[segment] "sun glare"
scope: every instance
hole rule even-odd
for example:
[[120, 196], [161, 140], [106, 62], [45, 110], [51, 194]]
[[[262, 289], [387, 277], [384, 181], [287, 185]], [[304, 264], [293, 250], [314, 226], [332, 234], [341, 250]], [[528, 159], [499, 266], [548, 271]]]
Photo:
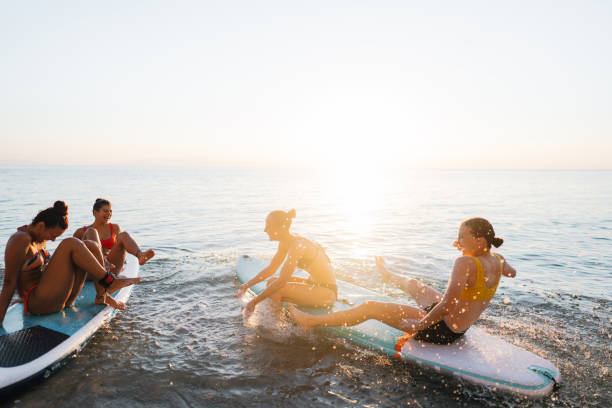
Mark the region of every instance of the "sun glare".
[[344, 217], [343, 221], [344, 229], [358, 236], [366, 235], [372, 228], [375, 222], [374, 217], [375, 212], [382, 204], [383, 196], [384, 176], [383, 172], [364, 162], [357, 162], [349, 160], [342, 162], [336, 162], [334, 168], [329, 173], [328, 183], [329, 197], [333, 200], [332, 204]]

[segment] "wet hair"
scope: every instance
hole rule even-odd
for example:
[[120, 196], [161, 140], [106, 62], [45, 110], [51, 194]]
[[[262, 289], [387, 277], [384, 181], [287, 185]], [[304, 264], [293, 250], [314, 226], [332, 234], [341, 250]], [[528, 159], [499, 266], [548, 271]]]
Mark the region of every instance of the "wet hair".
[[464, 221], [462, 224], [468, 227], [475, 238], [483, 237], [487, 242], [489, 249], [492, 245], [497, 248], [503, 244], [504, 240], [495, 236], [495, 233], [493, 227], [489, 221], [483, 218], [475, 217]]
[[292, 209], [286, 212], [281, 210], [272, 211], [268, 216], [268, 220], [277, 226], [286, 226], [287, 231], [291, 227], [292, 219], [296, 217], [296, 209]]
[[46, 228], [60, 227], [64, 230], [68, 228], [68, 220], [67, 216], [68, 212], [68, 208], [65, 202], [61, 201], [56, 201], [53, 206], [41, 211], [36, 215], [32, 221], [32, 224], [36, 224], [40, 222], [43, 222]]
[[110, 206], [111, 204], [108, 200], [101, 198], [97, 198], [93, 206], [93, 210], [95, 211], [99, 211], [103, 206]]

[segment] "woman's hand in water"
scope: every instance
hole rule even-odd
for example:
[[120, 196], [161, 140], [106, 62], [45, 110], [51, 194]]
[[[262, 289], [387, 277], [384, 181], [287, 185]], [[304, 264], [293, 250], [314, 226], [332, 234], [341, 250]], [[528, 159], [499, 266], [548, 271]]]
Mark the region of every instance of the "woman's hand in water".
[[385, 267], [385, 263], [384, 259], [380, 256], [376, 256], [375, 259], [376, 265], [382, 275], [383, 281], [390, 281], [391, 279], [391, 274], [387, 271]]
[[255, 300], [252, 300], [248, 302], [244, 308], [242, 313], [245, 318], [248, 318], [254, 311], [256, 304], [254, 301]]
[[233, 296], [236, 298], [241, 298], [245, 293], [248, 290], [248, 286], [245, 284], [242, 285], [241, 284], [238, 290]]

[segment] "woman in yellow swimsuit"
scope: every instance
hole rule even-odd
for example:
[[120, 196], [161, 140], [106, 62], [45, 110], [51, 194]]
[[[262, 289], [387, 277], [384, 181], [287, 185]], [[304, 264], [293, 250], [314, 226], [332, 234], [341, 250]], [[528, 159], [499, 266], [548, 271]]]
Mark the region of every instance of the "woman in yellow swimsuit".
[[[308, 307], [329, 307], [333, 305], [337, 297], [337, 288], [335, 275], [324, 249], [318, 244], [305, 238], [292, 234], [290, 230], [292, 220], [297, 215], [294, 209], [287, 212], [279, 210], [271, 212], [267, 217], [264, 231], [268, 234], [270, 240], [280, 242], [277, 251], [269, 265], [247, 283], [243, 284], [234, 296], [241, 297], [249, 287], [265, 280], [276, 272], [280, 265], [285, 261], [278, 278], [268, 280], [266, 289], [246, 305], [244, 311], [246, 315], [252, 313], [256, 305], [264, 299], [269, 298], [278, 303], [285, 301]], [[310, 279], [301, 278], [292, 276], [297, 266], [310, 274]]]
[[487, 307], [496, 290], [502, 276], [515, 277], [516, 271], [505, 260], [503, 256], [491, 253], [491, 246], [498, 247], [503, 243], [502, 239], [496, 237], [492, 225], [484, 218], [470, 218], [460, 225], [457, 241], [453, 244], [463, 255], [456, 259], [445, 294], [441, 294], [432, 288], [418, 282], [387, 271], [381, 257], [376, 257], [376, 263], [384, 279], [389, 280], [408, 293], [415, 299], [420, 308], [389, 302], [367, 301], [357, 307], [325, 315], [312, 315], [302, 312], [291, 306], [290, 311], [294, 320], [307, 329], [319, 326], [352, 326], [370, 319], [375, 319], [405, 332], [418, 340], [439, 344], [449, 344], [462, 336]]
[[[5, 275], [0, 297], [0, 327], [13, 295], [16, 289], [24, 303], [24, 312], [38, 315], [54, 313], [72, 305], [82, 288], [87, 272], [109, 293], [138, 282], [141, 278], [119, 278], [104, 269], [101, 251], [95, 254], [97, 247], [90, 247], [76, 238], [66, 238], [58, 246], [51, 258], [45, 250], [47, 240], [54, 241], [68, 229], [67, 206], [63, 201], [56, 201], [53, 206], [38, 213], [30, 224], [19, 228], [8, 240], [5, 251]], [[105, 296], [104, 303], [116, 308], [123, 309], [125, 305]]]

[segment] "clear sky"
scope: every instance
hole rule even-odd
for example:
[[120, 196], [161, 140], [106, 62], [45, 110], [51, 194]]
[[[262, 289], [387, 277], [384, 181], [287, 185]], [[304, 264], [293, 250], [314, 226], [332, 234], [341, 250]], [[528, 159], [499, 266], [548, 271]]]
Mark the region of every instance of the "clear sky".
[[362, 168], [366, 166], [403, 166], [421, 168], [528, 169], [611, 169], [612, 161], [612, 2], [604, 1], [281, 1], [0, 1], [0, 164], [117, 164], [291, 166]]

